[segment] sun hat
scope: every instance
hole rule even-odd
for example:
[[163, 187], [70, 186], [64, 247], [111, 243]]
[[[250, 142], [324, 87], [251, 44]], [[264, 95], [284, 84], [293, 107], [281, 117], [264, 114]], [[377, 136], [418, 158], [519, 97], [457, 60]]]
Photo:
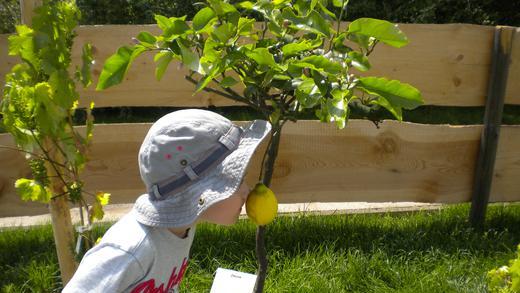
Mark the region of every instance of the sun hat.
[[210, 206], [231, 196], [238, 188], [244, 176], [252, 155], [271, 129], [269, 122], [262, 120], [256, 120], [243, 127], [236, 126], [228, 119], [212, 111], [194, 109], [176, 111], [165, 115], [154, 123], [148, 132], [141, 146], [138, 157], [140, 174], [148, 192], [139, 197], [134, 204], [133, 210], [138, 221], [143, 224], [156, 227], [181, 227], [191, 225]]

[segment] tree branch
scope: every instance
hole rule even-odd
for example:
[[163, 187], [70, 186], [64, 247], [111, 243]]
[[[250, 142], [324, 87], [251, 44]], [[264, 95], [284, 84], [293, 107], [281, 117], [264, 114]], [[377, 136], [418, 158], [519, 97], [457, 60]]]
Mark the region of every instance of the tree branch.
[[[0, 148], [3, 148], [21, 152], [24, 153], [29, 154], [38, 158], [39, 159], [45, 160], [50, 162], [58, 166], [65, 168], [68, 167], [65, 165], [52, 160], [50, 160], [46, 157], [39, 154], [38, 154], [20, 149], [3, 145], [0, 145]], [[54, 177], [52, 176], [47, 176], [50, 177]]]
[[[223, 92], [212, 88], [206, 87], [202, 89], [205, 90], [203, 91], [214, 93], [238, 102], [244, 103], [252, 107], [256, 110], [261, 112], [264, 114], [266, 114], [265, 110], [260, 107], [260, 106], [253, 103], [249, 100], [241, 96], [230, 88], [227, 88], [223, 89], [227, 92]], [[196, 85], [197, 81], [190, 76], [185, 76], [185, 79], [192, 83]]]
[[378, 40], [374, 40], [374, 41], [373, 45], [369, 48], [366, 54], [367, 57], [372, 53], [375, 47], [378, 43]]

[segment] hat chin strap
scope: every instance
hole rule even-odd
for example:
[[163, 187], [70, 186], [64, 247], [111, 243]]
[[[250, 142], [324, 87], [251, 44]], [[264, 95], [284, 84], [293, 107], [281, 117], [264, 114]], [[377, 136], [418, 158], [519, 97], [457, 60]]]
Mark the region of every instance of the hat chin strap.
[[151, 197], [152, 200], [163, 200], [185, 186], [201, 177], [206, 172], [218, 163], [222, 162], [226, 157], [238, 147], [243, 131], [239, 126], [232, 125], [226, 134], [222, 135], [219, 139], [217, 144], [208, 151], [208, 155], [198, 162], [186, 166], [183, 170], [183, 174], [178, 176], [172, 177], [151, 186], [151, 188], [148, 193]]

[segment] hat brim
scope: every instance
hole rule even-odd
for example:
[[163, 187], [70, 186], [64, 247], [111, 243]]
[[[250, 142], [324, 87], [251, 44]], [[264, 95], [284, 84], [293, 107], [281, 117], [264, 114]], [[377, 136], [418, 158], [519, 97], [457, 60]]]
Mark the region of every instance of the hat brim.
[[159, 201], [151, 199], [148, 194], [144, 194], [139, 197], [134, 205], [134, 210], [138, 221], [145, 225], [157, 227], [182, 227], [189, 226], [194, 223], [201, 214], [208, 208], [214, 204], [228, 198], [236, 192], [244, 176], [251, 159], [256, 149], [265, 138], [272, 128], [268, 121], [260, 120], [256, 120], [251, 123], [243, 127], [244, 132], [241, 138], [237, 149], [231, 153], [220, 163], [196, 182], [188, 186], [175, 195]]

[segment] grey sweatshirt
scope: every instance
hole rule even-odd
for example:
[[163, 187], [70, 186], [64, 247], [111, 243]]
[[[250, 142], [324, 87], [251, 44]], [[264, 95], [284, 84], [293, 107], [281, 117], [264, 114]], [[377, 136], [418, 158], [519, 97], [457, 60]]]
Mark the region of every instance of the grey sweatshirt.
[[182, 239], [175, 235], [165, 228], [156, 228], [143, 225], [136, 221], [134, 214], [131, 211], [110, 228], [103, 237], [100, 243], [88, 251], [82, 260], [78, 269], [73, 277], [62, 292], [66, 293], [75, 292], [178, 292], [178, 287], [186, 271], [189, 257], [189, 253], [195, 231], [195, 226], [190, 229], [187, 236]]

